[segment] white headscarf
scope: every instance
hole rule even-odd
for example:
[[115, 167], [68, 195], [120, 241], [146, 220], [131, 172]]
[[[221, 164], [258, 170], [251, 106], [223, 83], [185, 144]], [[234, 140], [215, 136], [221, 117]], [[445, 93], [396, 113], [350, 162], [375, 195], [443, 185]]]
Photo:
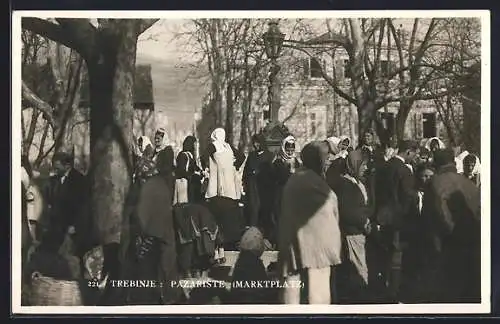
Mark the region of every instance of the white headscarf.
[[225, 142], [226, 137], [226, 133], [224, 129], [222, 128], [216, 128], [211, 134], [211, 140], [216, 149], [216, 151], [224, 151], [230, 149], [229, 144]]
[[437, 137], [431, 137], [425, 141], [425, 143], [424, 147], [430, 151], [430, 145], [433, 140], [437, 140], [438, 144], [438, 148], [441, 149], [445, 149], [446, 147], [443, 141], [441, 140]]
[[462, 173], [464, 172], [463, 165], [463, 161], [465, 157], [469, 155], [473, 155], [476, 159], [476, 162], [474, 167], [472, 171], [472, 176], [474, 176], [478, 174], [480, 174], [480, 160], [477, 155], [469, 153], [469, 152], [465, 150], [456, 157], [455, 160], [457, 171], [457, 173]]
[[333, 136], [326, 139], [327, 142], [330, 150], [333, 155], [333, 160], [334, 160], [341, 157], [346, 158], [348, 153], [346, 149], [341, 150], [340, 146], [343, 141], [348, 140], [348, 145], [350, 145], [350, 138], [346, 136], [342, 136], [338, 137]]
[[288, 154], [286, 149], [286, 145], [289, 144], [295, 144], [296, 142], [295, 136], [289, 135], [282, 140], [280, 150], [278, 153], [279, 157], [284, 161], [287, 161], [292, 159], [296, 157], [294, 151], [292, 154]]
[[161, 151], [167, 147], [168, 145], [168, 137], [165, 129], [163, 128], [158, 128], [155, 134], [156, 136], [156, 133], [161, 133], [163, 134], [162, 143], [160, 147], [155, 147], [155, 151], [157, 152]]
[[[152, 147], [154, 147], [149, 137], [145, 136], [140, 136], [137, 138], [136, 147], [136, 154], [141, 157], [146, 147], [149, 145]], [[139, 143], [140, 140], [142, 140], [142, 147], [140, 147], [138, 143]]]
[[480, 174], [480, 160], [478, 156], [474, 154], [471, 154], [476, 158], [476, 162], [474, 167], [472, 171], [472, 175], [474, 176]]
[[465, 150], [466, 151], [461, 152], [458, 156], [455, 157], [455, 161], [456, 167], [458, 173], [463, 173], [463, 160], [468, 154], [469, 156], [469, 152]]

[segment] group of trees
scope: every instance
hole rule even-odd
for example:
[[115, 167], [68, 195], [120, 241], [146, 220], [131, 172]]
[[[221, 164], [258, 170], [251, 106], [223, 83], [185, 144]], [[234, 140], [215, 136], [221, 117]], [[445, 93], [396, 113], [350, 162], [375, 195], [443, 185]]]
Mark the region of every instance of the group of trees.
[[[56, 139], [64, 138], [58, 142], [58, 150], [72, 150], [71, 140], [67, 120], [74, 108], [79, 103], [78, 95], [81, 70], [84, 65], [88, 74], [90, 109], [90, 163], [89, 178], [91, 185], [91, 195], [90, 210], [103, 244], [118, 243], [120, 239], [124, 204], [130, 186], [132, 169], [132, 154], [130, 148], [133, 142], [132, 134], [133, 114], [133, 91], [137, 41], [139, 35], [155, 23], [158, 19], [96, 19], [98, 20], [65, 18], [47, 19], [26, 17], [21, 19], [23, 31], [43, 37], [49, 49], [48, 64], [51, 70], [48, 74], [54, 80], [50, 83], [49, 98], [41, 98], [28, 83], [23, 82], [23, 96], [27, 106], [37, 110], [47, 121]], [[25, 47], [23, 52], [30, 53]]]
[[[281, 65], [287, 67], [281, 74], [285, 78], [293, 78], [290, 67], [299, 66], [300, 57], [309, 57], [321, 62], [327, 57], [335, 63], [342, 54], [348, 57], [347, 73], [350, 80], [348, 84], [338, 79], [334, 63], [332, 72], [329, 65], [323, 64], [321, 73], [326, 85], [336, 94], [354, 107], [357, 113], [359, 136], [374, 125], [381, 140], [387, 141], [389, 134], [376, 113], [394, 102], [399, 106], [396, 118], [395, 132], [396, 138], [403, 139], [406, 122], [416, 102], [426, 100], [435, 104], [452, 146], [462, 143], [461, 130], [457, 131], [457, 125], [462, 129], [462, 114], [459, 108], [466, 92], [480, 93], [480, 81], [473, 84], [461, 82], [471, 76], [470, 66], [480, 65], [480, 23], [478, 18], [459, 18], [407, 19], [403, 22], [390, 18], [365, 19], [351, 18], [346, 19], [327, 19], [318, 27], [318, 20], [312, 21], [303, 19], [281, 20], [280, 27], [288, 35], [284, 45], [285, 49], [280, 58]], [[234, 110], [236, 103], [242, 114], [240, 145], [247, 145], [248, 115], [256, 92], [266, 86], [265, 76], [268, 72], [268, 60], [263, 54], [262, 35], [266, 28], [266, 20], [252, 19], [197, 19], [189, 22], [186, 33], [188, 41], [200, 48], [201, 58], [198, 63], [206, 66], [209, 72], [208, 79], [211, 85], [210, 100], [202, 112], [206, 120], [212, 118], [208, 128], [212, 127], [214, 123], [225, 126], [230, 140], [233, 140]], [[244, 100], [238, 101], [241, 90]]]

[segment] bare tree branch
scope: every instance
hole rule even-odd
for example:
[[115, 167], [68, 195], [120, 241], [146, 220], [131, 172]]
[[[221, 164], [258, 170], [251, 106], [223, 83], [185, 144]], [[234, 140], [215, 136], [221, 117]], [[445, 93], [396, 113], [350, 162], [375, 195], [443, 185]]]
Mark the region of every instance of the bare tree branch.
[[91, 50], [94, 43], [95, 29], [87, 19], [59, 18], [57, 20], [58, 24], [39, 18], [26, 17], [22, 19], [22, 27], [41, 36], [45, 37], [53, 41], [75, 50], [83, 56], [87, 58], [90, 57]]
[[324, 45], [333, 44], [341, 46], [347, 49], [351, 49], [351, 43], [349, 38], [341, 34], [335, 33], [333, 31], [322, 35], [314, 39], [306, 41], [298, 41], [286, 40], [287, 43], [294, 42], [292, 43], [297, 43], [305, 45]]
[[22, 95], [25, 100], [32, 104], [34, 108], [40, 110], [45, 118], [49, 123], [53, 128], [55, 124], [53, 114], [53, 108], [47, 103], [38, 97], [27, 85], [23, 80], [22, 89]]
[[141, 19], [139, 22], [138, 31], [138, 35], [142, 34], [143, 33], [158, 21], [160, 20], [158, 19]]
[[[339, 96], [351, 103], [355, 105], [357, 105], [357, 104], [356, 100], [343, 91], [337, 84], [334, 78], [331, 77], [325, 72], [323, 66], [321, 70], [322, 75], [325, 80], [334, 90]], [[309, 57], [317, 59], [315, 56], [310, 53], [305, 49], [301, 47], [285, 44], [284, 47], [286, 47], [298, 50], [308, 55]]]

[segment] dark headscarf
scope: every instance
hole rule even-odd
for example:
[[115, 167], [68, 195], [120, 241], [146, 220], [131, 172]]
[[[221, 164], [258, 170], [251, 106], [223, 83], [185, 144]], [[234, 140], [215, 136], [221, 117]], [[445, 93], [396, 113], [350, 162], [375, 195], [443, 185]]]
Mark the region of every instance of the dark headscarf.
[[355, 178], [359, 178], [359, 170], [362, 164], [366, 159], [366, 157], [361, 150], [357, 149], [359, 150], [354, 150], [348, 153], [347, 160], [347, 170], [350, 175]]
[[439, 149], [434, 152], [433, 162], [434, 160], [434, 166], [435, 168], [439, 168], [447, 165], [451, 165], [455, 166], [454, 152], [450, 149]]
[[252, 139], [251, 137], [252, 144], [255, 143], [259, 143], [260, 145], [261, 150], [264, 150], [265, 148], [265, 140], [264, 136], [260, 133], [252, 135]]
[[184, 140], [182, 145], [183, 147], [183, 151], [185, 152], [189, 152], [194, 155], [195, 153], [195, 144], [197, 141], [196, 137], [192, 135], [188, 135]]
[[318, 174], [324, 177], [326, 164], [328, 158], [329, 148], [327, 143], [323, 141], [314, 141], [305, 145], [301, 152], [301, 157], [304, 167], [312, 170]]

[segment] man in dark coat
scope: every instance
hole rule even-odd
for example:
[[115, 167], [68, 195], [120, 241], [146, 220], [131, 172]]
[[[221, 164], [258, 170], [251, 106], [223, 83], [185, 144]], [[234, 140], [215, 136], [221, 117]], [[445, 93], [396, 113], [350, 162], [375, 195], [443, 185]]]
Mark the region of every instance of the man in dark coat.
[[393, 302], [397, 301], [400, 297], [399, 291], [400, 287], [403, 250], [407, 234], [407, 229], [411, 229], [413, 221], [416, 216], [417, 203], [418, 199], [415, 187], [413, 172], [410, 166], [413, 161], [417, 156], [418, 152], [418, 144], [413, 141], [401, 141], [398, 146], [398, 154], [390, 159], [387, 163], [384, 169], [384, 173], [385, 181], [377, 184], [379, 186], [376, 190], [382, 193], [379, 198], [377, 209], [376, 221], [378, 225], [377, 230], [382, 241], [382, 245], [385, 249], [384, 258], [385, 270], [383, 274], [388, 288], [389, 299]]
[[86, 177], [73, 167], [73, 155], [61, 152], [54, 155], [53, 160], [53, 167], [55, 174], [49, 178], [48, 184], [45, 191], [45, 197], [47, 201], [49, 213], [48, 227], [47, 231], [42, 239], [42, 245], [52, 250], [57, 251], [64, 240], [67, 233], [71, 234], [74, 241], [77, 255], [81, 257], [91, 245], [89, 233], [89, 220], [83, 212], [87, 209], [85, 205], [88, 201], [89, 195], [87, 181]]
[[453, 151], [444, 149], [435, 151], [434, 162], [437, 171], [424, 195], [423, 210], [422, 215], [425, 226], [424, 244], [427, 258], [424, 280], [424, 292], [423, 301], [449, 303], [457, 302], [468, 303], [481, 303], [481, 252], [480, 191], [470, 180], [458, 174], [455, 165]]

